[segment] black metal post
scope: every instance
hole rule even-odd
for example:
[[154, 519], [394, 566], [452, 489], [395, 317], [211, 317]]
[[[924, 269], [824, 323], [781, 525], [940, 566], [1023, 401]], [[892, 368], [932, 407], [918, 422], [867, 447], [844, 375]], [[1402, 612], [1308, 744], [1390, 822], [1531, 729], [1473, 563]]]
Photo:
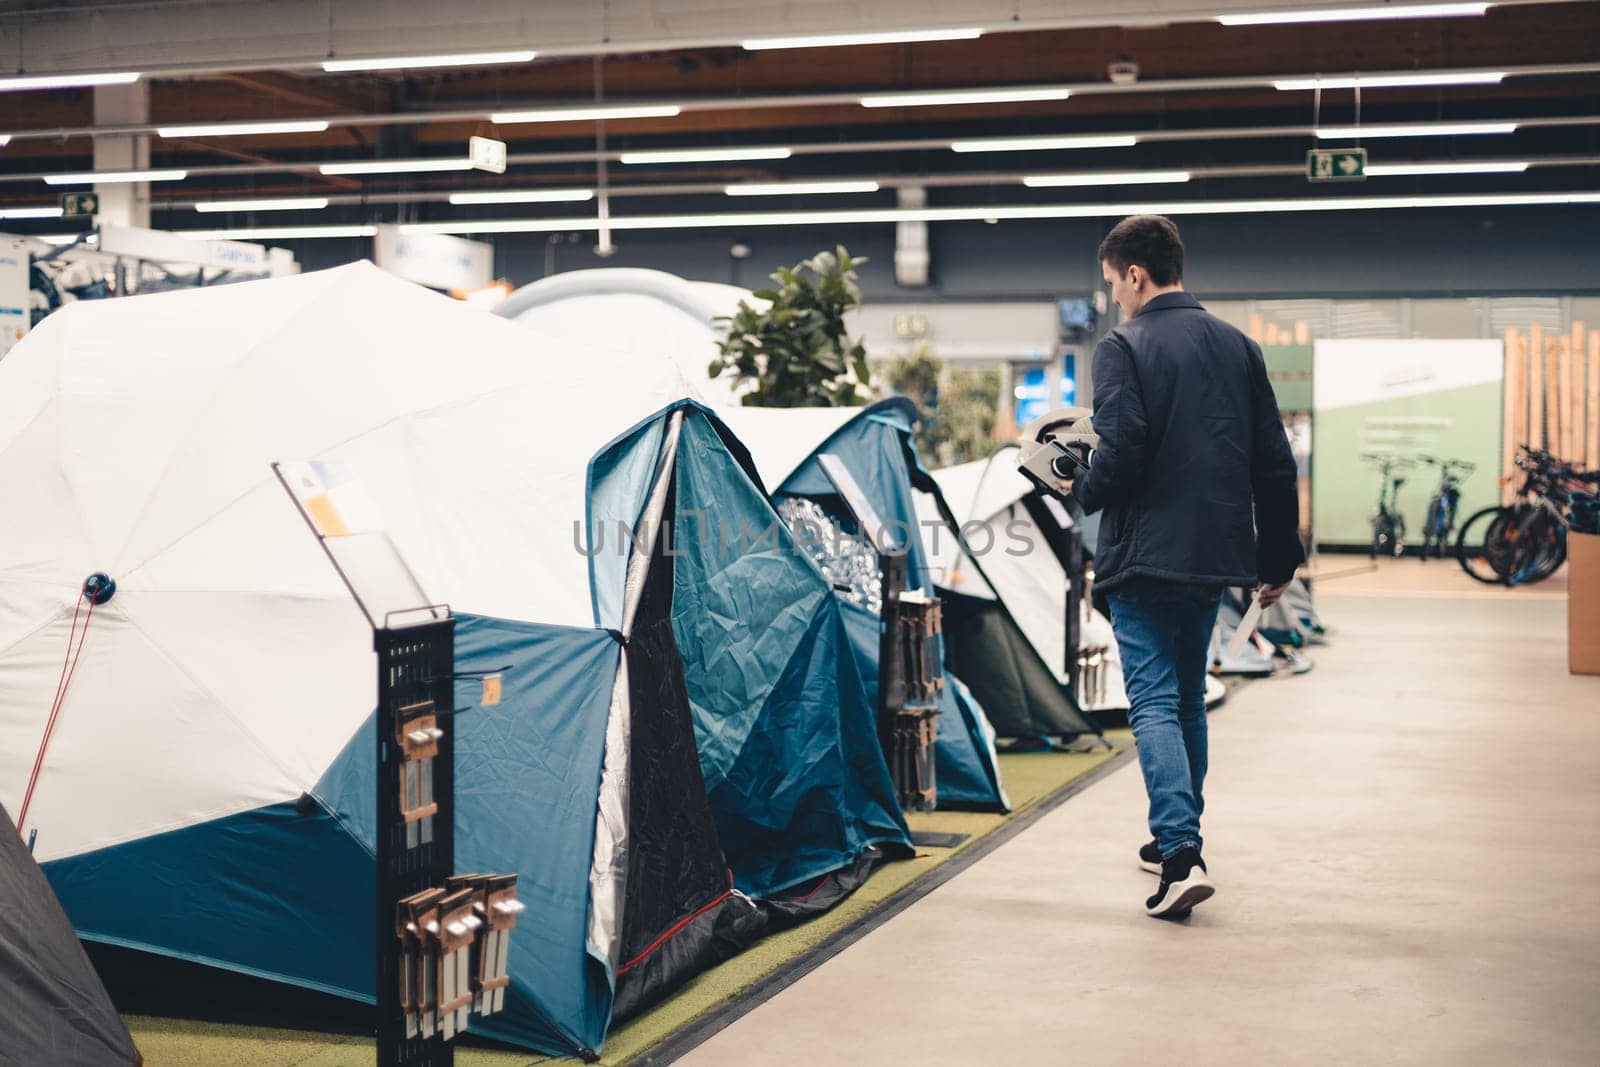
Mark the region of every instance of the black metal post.
[[896, 715], [906, 705], [906, 684], [901, 646], [902, 625], [900, 599], [906, 588], [907, 578], [907, 554], [887, 552], [879, 554], [882, 597], [879, 666], [878, 700], [877, 704], [879, 733], [886, 760], [892, 760], [894, 751], [893, 736]]
[[[396, 911], [400, 900], [423, 890], [443, 886], [454, 870], [453, 618], [408, 627], [374, 630], [378, 665], [377, 749], [376, 802], [377, 806], [376, 969], [378, 1067], [454, 1067], [453, 1047], [438, 1034], [407, 1037], [405, 1016], [401, 1008], [402, 947], [396, 931]], [[408, 845], [407, 826], [401, 812], [400, 775], [404, 760], [396, 739], [399, 722], [429, 702], [441, 734], [432, 763], [433, 798], [439, 809], [431, 818], [431, 839]]]

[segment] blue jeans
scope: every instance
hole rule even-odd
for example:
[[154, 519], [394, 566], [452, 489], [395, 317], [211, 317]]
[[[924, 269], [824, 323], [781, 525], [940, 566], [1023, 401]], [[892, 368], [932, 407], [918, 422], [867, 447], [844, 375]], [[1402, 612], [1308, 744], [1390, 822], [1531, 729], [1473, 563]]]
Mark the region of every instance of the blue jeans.
[[1210, 643], [1222, 593], [1219, 588], [1136, 578], [1108, 593], [1130, 706], [1129, 716], [1149, 800], [1149, 827], [1164, 858], [1186, 847], [1201, 848], [1200, 818], [1204, 805], [1202, 789], [1207, 769], [1207, 735], [1205, 688]]

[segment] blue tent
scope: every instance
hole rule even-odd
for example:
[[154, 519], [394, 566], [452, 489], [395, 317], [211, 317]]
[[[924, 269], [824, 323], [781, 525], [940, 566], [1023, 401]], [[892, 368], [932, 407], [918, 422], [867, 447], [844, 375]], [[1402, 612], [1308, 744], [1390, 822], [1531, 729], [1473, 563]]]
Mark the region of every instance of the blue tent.
[[[874, 701], [853, 657], [842, 605], [770, 505], [742, 448], [708, 410], [690, 404], [670, 445], [674, 455], [671, 525], [672, 625], [693, 715], [697, 750], [719, 836], [740, 892], [770, 898], [852, 865], [867, 850], [909, 848], [909, 836], [877, 738]], [[630, 475], [646, 456], [663, 453], [659, 421], [624, 436], [596, 457], [591, 496], [608, 517], [644, 502], [624, 499], [645, 482]], [[614, 567], [596, 569], [597, 625], [617, 626], [621, 593]]]
[[[937, 492], [937, 487], [920, 463], [910, 436], [917, 415], [914, 403], [903, 397], [892, 397], [869, 406], [827, 438], [778, 487], [773, 498], [801, 497], [813, 500], [854, 533], [853, 518], [816, 457], [824, 453], [839, 457], [886, 524], [910, 534], [907, 544], [908, 584], [931, 595], [935, 592], [929, 560], [918, 523], [914, 490]], [[935, 750], [939, 806], [1008, 811], [997, 765], [993, 734], [979, 701], [947, 671]], [[878, 617], [848, 601], [843, 606], [855, 656], [874, 705], [878, 672]]]
[[[911, 855], [910, 841], [876, 737], [871, 699], [852, 659], [844, 616], [821, 574], [790, 542], [738, 445], [706, 410], [686, 402], [658, 413], [608, 445], [588, 466], [595, 628], [457, 615], [456, 652], [459, 671], [506, 666], [501, 706], [469, 711], [457, 718], [456, 868], [517, 872], [525, 911], [511, 943], [506, 1010], [472, 1024], [473, 1031], [551, 1054], [595, 1055], [614, 1020], [638, 1011], [761, 936], [838, 902], [883, 859]], [[369, 718], [304, 796], [47, 863], [44, 867], [81, 937], [372, 1003], [375, 757]], [[698, 536], [690, 515], [713, 512], [771, 535], [763, 544]], [[632, 533], [615, 551], [594, 550], [610, 517], [627, 519]]]

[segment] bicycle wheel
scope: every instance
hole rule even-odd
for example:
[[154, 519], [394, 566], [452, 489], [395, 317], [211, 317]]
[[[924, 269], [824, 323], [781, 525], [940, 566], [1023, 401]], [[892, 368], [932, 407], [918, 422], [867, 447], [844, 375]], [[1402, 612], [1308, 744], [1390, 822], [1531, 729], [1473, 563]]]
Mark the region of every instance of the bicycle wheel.
[[1391, 553], [1395, 535], [1395, 518], [1391, 515], [1384, 513], [1373, 518], [1373, 533], [1369, 555], [1373, 558]]
[[1504, 577], [1507, 585], [1529, 584], [1549, 576], [1560, 562], [1551, 563], [1560, 549], [1559, 524], [1544, 510], [1527, 506], [1518, 508], [1515, 518], [1498, 528], [1491, 524], [1489, 553], [1496, 570]]
[[1526, 536], [1529, 543], [1526, 566], [1512, 576], [1512, 584], [1530, 584], [1547, 579], [1559, 569], [1566, 557], [1566, 546], [1565, 527], [1553, 516], [1546, 512], [1539, 512], [1528, 525]]
[[1506, 576], [1496, 564], [1494, 557], [1503, 549], [1503, 527], [1509, 523], [1514, 514], [1513, 509], [1500, 506], [1489, 506], [1471, 515], [1462, 526], [1458, 535], [1455, 549], [1458, 562], [1464, 571], [1474, 579], [1487, 584], [1506, 584]]
[[1441, 497], [1435, 495], [1430, 502], [1424, 525], [1424, 540], [1422, 548], [1422, 557], [1425, 562], [1431, 555], [1442, 557], [1446, 533], [1445, 518], [1445, 504]]

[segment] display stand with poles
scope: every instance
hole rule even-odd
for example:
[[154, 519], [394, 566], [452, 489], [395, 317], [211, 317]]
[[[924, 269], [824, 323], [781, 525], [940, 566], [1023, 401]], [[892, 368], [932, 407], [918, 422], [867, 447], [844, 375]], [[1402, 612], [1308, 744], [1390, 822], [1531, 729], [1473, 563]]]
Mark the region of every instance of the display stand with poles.
[[452, 1067], [454, 1059], [452, 1039], [468, 1025], [472, 1010], [486, 1015], [504, 1005], [507, 935], [522, 907], [515, 899], [515, 875], [456, 875], [454, 869], [455, 802], [455, 682], [460, 676], [483, 679], [485, 707], [499, 702], [499, 672], [456, 673], [454, 659], [455, 619], [448, 605], [433, 604], [353, 483], [329, 463], [273, 463], [274, 470], [371, 627], [377, 666], [377, 699], [374, 719], [376, 834], [375, 963], [378, 1067]]

